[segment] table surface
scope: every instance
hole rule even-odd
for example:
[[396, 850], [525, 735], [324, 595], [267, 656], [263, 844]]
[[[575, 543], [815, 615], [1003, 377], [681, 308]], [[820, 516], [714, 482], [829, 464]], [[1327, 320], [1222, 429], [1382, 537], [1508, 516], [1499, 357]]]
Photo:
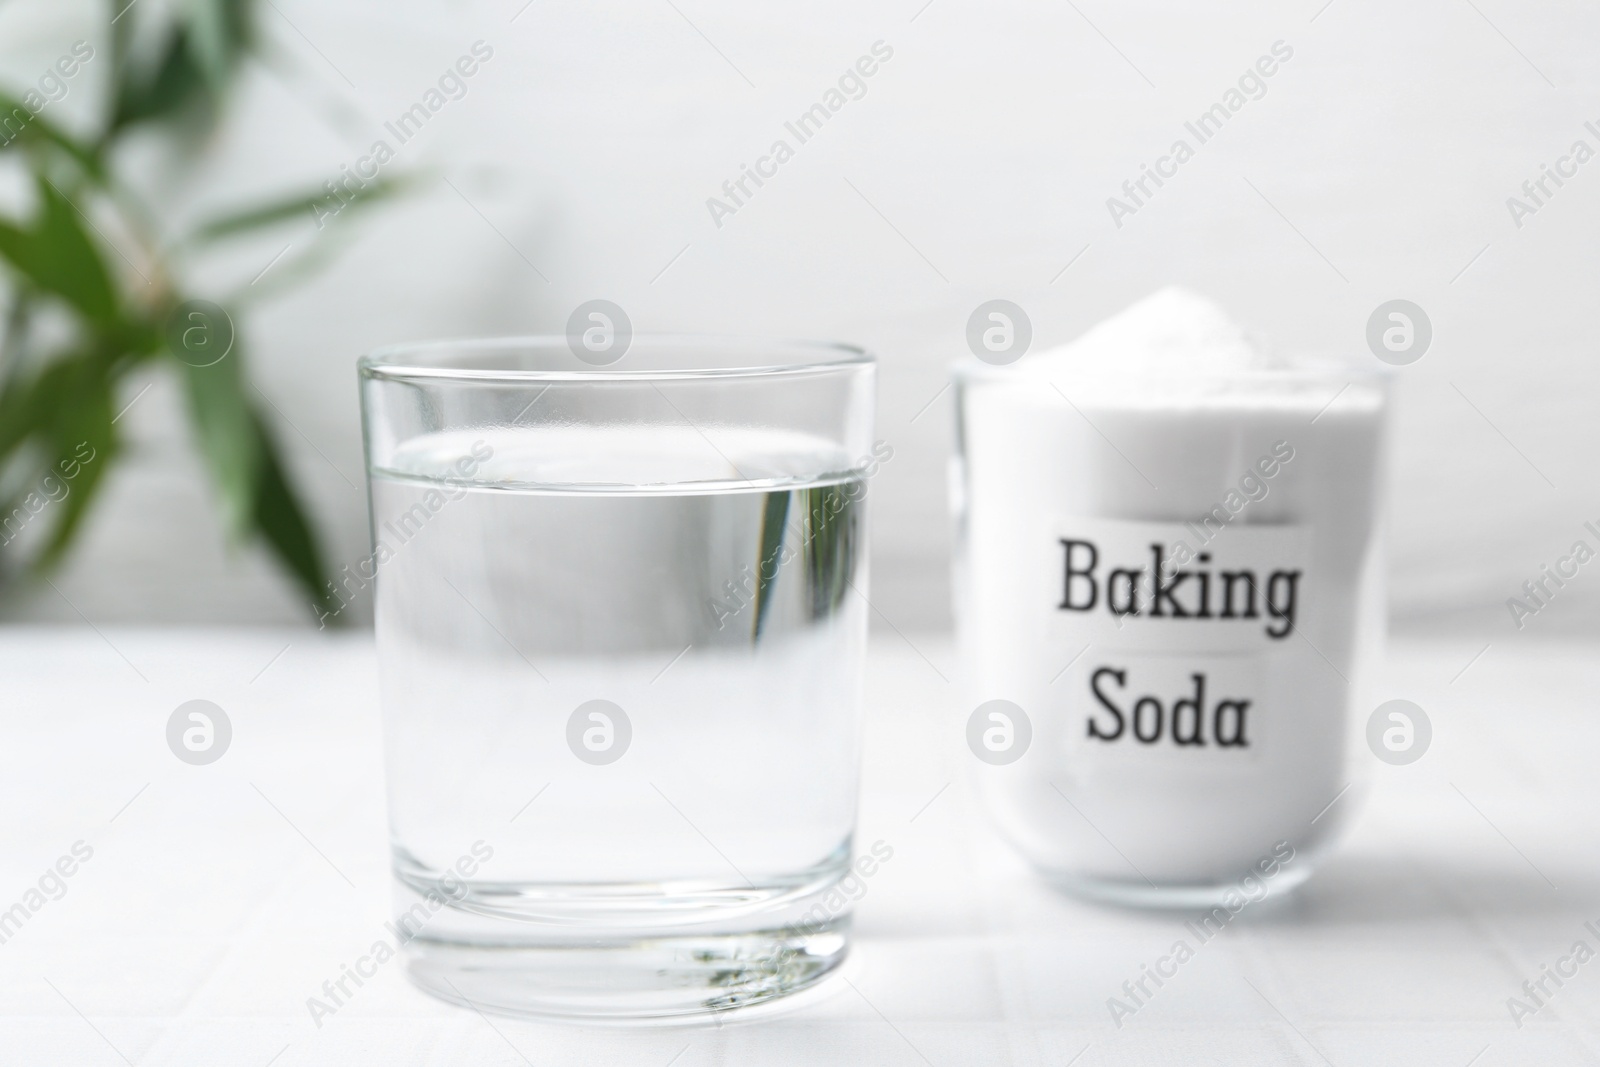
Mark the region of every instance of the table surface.
[[[642, 1029], [573, 1028], [483, 1016], [429, 999], [389, 965], [319, 1028], [305, 1002], [370, 944], [389, 915], [374, 655], [369, 636], [268, 630], [8, 629], [0, 640], [0, 669], [9, 686], [0, 768], [6, 847], [0, 851], [0, 912], [22, 902], [29, 918], [0, 945], [0, 1064], [295, 1065], [590, 1064], [690, 1067], [718, 1064], [1103, 1065], [1127, 1063], [1553, 1065], [1600, 1062], [1600, 963], [1572, 956], [1576, 942], [1600, 950], [1599, 721], [1592, 713], [1600, 662], [1584, 645], [1497, 642], [1478, 655], [1481, 638], [1392, 644], [1381, 696], [1416, 700], [1433, 718], [1433, 747], [1412, 766], [1372, 764], [1367, 794], [1342, 846], [1294, 896], [1246, 909], [1118, 1028], [1106, 1002], [1183, 934], [1184, 915], [1113, 910], [1072, 901], [1041, 885], [990, 833], [970, 799], [949, 642], [934, 636], [873, 635], [860, 840], [894, 847], [858, 904], [855, 949], [841, 976], [806, 1006], [757, 1021]], [[235, 733], [226, 756], [204, 768], [180, 763], [165, 746], [165, 724], [177, 704], [202, 697], [226, 709]], [[1518, 1019], [1508, 1001], [1548, 966], [1575, 972]], [[80, 841], [93, 853], [45, 896], [28, 893]]]

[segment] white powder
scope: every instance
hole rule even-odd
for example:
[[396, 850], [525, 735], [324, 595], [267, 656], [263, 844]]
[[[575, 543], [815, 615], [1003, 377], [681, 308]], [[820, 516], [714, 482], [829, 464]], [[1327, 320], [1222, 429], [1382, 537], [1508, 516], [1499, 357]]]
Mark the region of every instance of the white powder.
[[[1125, 407], [1166, 406], [1313, 404], [1318, 410], [1356, 370], [1324, 361], [1287, 356], [1246, 332], [1216, 304], [1183, 288], [1169, 287], [1146, 297], [1067, 344], [1028, 357], [1009, 369], [1013, 376], [1042, 384], [1052, 383], [1077, 404], [1112, 404]], [[1345, 401], [1376, 403], [1380, 395], [1368, 389]]]
[[1249, 337], [1211, 302], [1171, 288], [1140, 302], [1072, 343], [1007, 367], [965, 366], [960, 370], [960, 453], [953, 482], [958, 527], [957, 614], [972, 707], [992, 699], [1012, 700], [1031, 720], [1030, 748], [1012, 764], [979, 767], [982, 788], [1001, 831], [1043, 870], [1086, 891], [1188, 900], [1202, 887], [1231, 883], [1284, 840], [1297, 849], [1296, 877], [1302, 877], [1351, 798], [1311, 823], [1350, 780], [1346, 747], [1350, 717], [1367, 711], [1361, 677], [1382, 617], [1376, 513], [1385, 396], [1381, 382], [1351, 368], [1287, 358]]
[[1093, 328], [1072, 343], [1033, 357], [1028, 363], [1055, 373], [1076, 369], [1081, 373], [1108, 376], [1132, 372], [1156, 374], [1255, 372], [1286, 369], [1288, 362], [1272, 354], [1263, 343], [1252, 340], [1219, 306], [1187, 290], [1171, 286], [1149, 296]]

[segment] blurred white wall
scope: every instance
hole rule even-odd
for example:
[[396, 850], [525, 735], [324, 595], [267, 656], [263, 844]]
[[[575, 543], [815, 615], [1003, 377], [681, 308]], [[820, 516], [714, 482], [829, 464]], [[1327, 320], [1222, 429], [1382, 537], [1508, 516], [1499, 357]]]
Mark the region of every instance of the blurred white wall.
[[[336, 565], [362, 555], [366, 536], [353, 360], [375, 344], [434, 336], [559, 330], [578, 302], [603, 296], [626, 307], [637, 329], [806, 335], [863, 342], [882, 357], [879, 434], [896, 449], [874, 492], [874, 603], [903, 629], [947, 622], [945, 465], [950, 437], [946, 365], [963, 352], [965, 319], [979, 301], [1004, 296], [1028, 310], [1039, 346], [1066, 340], [1151, 289], [1175, 282], [1209, 293], [1284, 347], [1365, 355], [1364, 322], [1379, 302], [1404, 296], [1430, 313], [1436, 337], [1424, 360], [1400, 371], [1392, 515], [1392, 609], [1399, 620], [1455, 621], [1496, 639], [1513, 635], [1504, 601], [1600, 518], [1594, 459], [1600, 439], [1600, 378], [1592, 322], [1599, 280], [1600, 160], [1588, 163], [1518, 228], [1505, 201], [1580, 138], [1600, 151], [1599, 12], [1591, 4], [1448, 0], [1219, 3], [991, 0], [737, 4], [724, 0], [482, 0], [427, 4], [409, 0], [276, 0], [261, 11], [273, 61], [250, 74], [227, 130], [193, 173], [147, 173], [152, 196], [178, 219], [248, 197], [322, 182], [358, 156], [476, 40], [494, 49], [464, 97], [443, 108], [392, 165], [437, 176], [409, 200], [348, 227], [349, 248], [315, 284], [250, 314], [242, 325], [255, 371]], [[308, 615], [258, 550], [226, 548], [171, 383], [162, 378], [122, 421], [135, 445], [57, 586], [91, 620], [292, 620]], [[1137, 215], [1115, 227], [1105, 203], [1281, 39], [1294, 57]], [[880, 40], [894, 51], [866, 86], [720, 229], [705, 204]], [[104, 19], [99, 3], [16, 0], [0, 7], [0, 79], [14, 87]], [[218, 292], [314, 234], [310, 218], [193, 282]], [[1595, 618], [1600, 574], [1583, 572], [1529, 628], [1552, 633]], [[76, 620], [64, 597], [47, 588], [6, 594], [5, 617]]]

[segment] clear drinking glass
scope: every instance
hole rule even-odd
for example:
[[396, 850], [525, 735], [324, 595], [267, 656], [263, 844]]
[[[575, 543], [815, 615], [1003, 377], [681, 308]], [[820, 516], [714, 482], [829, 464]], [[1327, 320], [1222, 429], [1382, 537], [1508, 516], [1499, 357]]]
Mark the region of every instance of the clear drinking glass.
[[859, 689], [866, 630], [866, 543], [862, 501], [870, 456], [874, 363], [861, 350], [825, 344], [638, 336], [602, 367], [586, 347], [562, 337], [453, 342], [384, 349], [360, 360], [374, 549], [376, 619], [397, 918], [391, 928], [414, 982], [444, 999], [514, 1013], [621, 1019], [693, 1015], [761, 1002], [811, 985], [842, 962], [850, 918], [835, 886], [850, 869], [857, 796]]

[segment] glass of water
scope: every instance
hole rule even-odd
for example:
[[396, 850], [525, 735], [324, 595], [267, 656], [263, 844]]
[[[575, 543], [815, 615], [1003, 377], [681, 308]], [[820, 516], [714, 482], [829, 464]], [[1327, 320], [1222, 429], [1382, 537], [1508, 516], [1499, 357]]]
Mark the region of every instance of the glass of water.
[[606, 334], [598, 346], [587, 336], [453, 342], [383, 349], [360, 360], [360, 377], [371, 504], [376, 618], [396, 908], [390, 931], [413, 980], [431, 994], [486, 1010], [591, 1019], [689, 1016], [759, 1003], [812, 985], [843, 962], [849, 935], [848, 899], [835, 888], [850, 870], [857, 797], [860, 682], [866, 631], [866, 547], [863, 500], [872, 463], [873, 361], [857, 348], [802, 343]]

